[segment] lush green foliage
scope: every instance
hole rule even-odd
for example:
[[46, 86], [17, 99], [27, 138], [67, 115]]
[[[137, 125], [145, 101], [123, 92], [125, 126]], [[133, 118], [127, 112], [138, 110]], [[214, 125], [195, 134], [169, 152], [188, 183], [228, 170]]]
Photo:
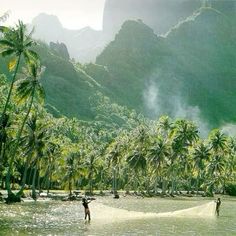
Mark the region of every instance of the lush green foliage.
[[[180, 88], [187, 86], [192, 94], [196, 81], [187, 85], [185, 74], [196, 76], [196, 68], [190, 63], [195, 63], [202, 82], [196, 85], [199, 91], [206, 75], [215, 70], [223, 72], [231, 65], [228, 61], [221, 68], [213, 55], [214, 48], [219, 44], [210, 46], [204, 41], [202, 52], [209, 46], [209, 67], [204, 70], [205, 66], [197, 55], [192, 60], [182, 61], [190, 51], [190, 46], [196, 48], [190, 53], [195, 53], [199, 46], [189, 44], [188, 40], [183, 40], [188, 51], [184, 52], [182, 43], [175, 41], [181, 32], [188, 32], [192, 23], [188, 20], [175, 29], [173, 29], [165, 39], [156, 37], [151, 30], [141, 22], [127, 22], [117, 36], [115, 41], [111, 43], [97, 61], [104, 66], [91, 64], [85, 65], [75, 64], [43, 44], [35, 45], [22, 22], [15, 28], [0, 27], [4, 35], [0, 40], [2, 56], [11, 56], [0, 64], [2, 73], [0, 84], [1, 111], [0, 136], [0, 182], [3, 188], [7, 188], [10, 201], [18, 201], [26, 187], [32, 187], [32, 197], [36, 199], [36, 190], [55, 188], [59, 189], [68, 188], [71, 193], [74, 188], [84, 189], [92, 193], [94, 189], [133, 190], [150, 194], [160, 192], [174, 194], [182, 190], [193, 191], [204, 191], [205, 195], [211, 195], [215, 192], [230, 192], [228, 182], [236, 182], [236, 141], [219, 130], [213, 130], [205, 140], [199, 137], [198, 127], [191, 121], [182, 119], [172, 120], [164, 115], [157, 120], [150, 120], [139, 114], [137, 110], [143, 111], [141, 93], [144, 83], [143, 77], [159, 64], [160, 68], [159, 73], [164, 76], [160, 81], [163, 86], [161, 92], [165, 93], [168, 86], [171, 92], [172, 75], [163, 75], [167, 68], [174, 73], [178, 79]], [[193, 21], [196, 29], [204, 17], [212, 17], [211, 24], [219, 23], [224, 25], [225, 32], [211, 32], [211, 40], [215, 37], [225, 43], [224, 35], [229, 33], [228, 24], [213, 10], [205, 10], [195, 15]], [[227, 47], [227, 52], [219, 48], [216, 58], [229, 58], [233, 60], [234, 56]], [[46, 89], [46, 104], [42, 103], [44, 95], [42, 84]], [[76, 116], [82, 119], [70, 118], [61, 115], [60, 111], [69, 116]], [[15, 195], [12, 191], [15, 187], [20, 191]], [[230, 70], [227, 78], [231, 78], [233, 70]], [[119, 106], [115, 101], [128, 106]], [[172, 57], [177, 61], [173, 65]], [[232, 107], [227, 107], [232, 109], [230, 115], [234, 114]], [[42, 57], [40, 64], [38, 54]], [[136, 108], [136, 111], [129, 108]]]
[[226, 186], [225, 191], [226, 189], [226, 193], [232, 196], [236, 196], [236, 184], [232, 182], [233, 183], [227, 183]]
[[[99, 92], [110, 98], [112, 102], [125, 106], [151, 118], [155, 118], [162, 114], [167, 114], [172, 117], [187, 117], [201, 119], [207, 123], [210, 128], [218, 127], [228, 122], [234, 122], [236, 115], [234, 107], [236, 103], [235, 96], [235, 53], [236, 48], [235, 17], [230, 10], [217, 7], [224, 10], [224, 14], [211, 8], [203, 8], [170, 30], [166, 36], [156, 36], [153, 30], [140, 21], [126, 21], [114, 41], [109, 44], [97, 59], [97, 64], [82, 65], [69, 60], [65, 45], [54, 44], [50, 47], [41, 42], [33, 49], [40, 55], [43, 65], [47, 68], [42, 77], [42, 83], [46, 92], [46, 100], [47, 108], [55, 115], [63, 114], [69, 117], [75, 117], [85, 120], [93, 120], [96, 115], [93, 111], [93, 106], [90, 102], [90, 97]], [[9, 76], [6, 65], [10, 61], [0, 58], [0, 72]], [[189, 109], [197, 112], [197, 118], [190, 114]]]
[[[230, 180], [235, 181], [236, 152], [235, 140], [228, 137], [217, 130], [213, 131], [206, 140], [201, 140], [198, 135], [197, 127], [192, 122], [184, 120], [173, 121], [166, 117], [162, 117], [157, 121], [151, 121], [125, 108], [112, 103], [99, 93], [93, 103], [95, 105], [97, 116], [93, 122], [87, 122], [65, 118], [55, 118], [39, 105], [35, 105], [26, 124], [19, 148], [14, 163], [14, 174], [12, 178], [13, 183], [21, 184], [22, 178], [26, 173], [26, 186], [34, 186], [39, 189], [59, 188], [78, 189], [84, 189], [91, 192], [95, 189], [118, 189], [142, 191], [146, 191], [150, 194], [160, 191], [164, 193], [169, 192], [173, 194], [181, 190], [196, 191], [201, 190], [210, 194], [214, 191], [220, 192], [225, 190], [225, 184]], [[17, 129], [24, 114], [24, 107], [20, 107], [21, 111], [12, 116], [10, 127], [6, 128], [9, 142], [14, 141]], [[4, 166], [2, 176], [3, 180], [8, 161], [7, 153], [3, 160]], [[13, 106], [12, 111], [17, 108]]]
[[157, 37], [150, 28], [140, 21], [129, 21], [125, 22], [120, 31], [116, 36], [115, 40], [109, 44], [97, 59], [96, 63], [106, 66], [106, 70], [110, 73], [106, 80], [103, 79], [103, 75], [97, 74], [98, 79], [104, 87], [113, 92], [114, 101], [135, 109], [146, 115], [154, 117], [161, 114], [167, 114], [171, 116], [184, 116], [185, 107], [190, 107], [199, 109], [199, 116], [208, 123], [210, 127], [217, 127], [227, 122], [234, 122], [236, 115], [234, 107], [236, 103], [235, 89], [235, 53], [236, 49], [235, 18], [228, 12], [224, 14], [212, 8], [202, 8], [193, 15], [180, 23], [169, 31], [166, 35]]

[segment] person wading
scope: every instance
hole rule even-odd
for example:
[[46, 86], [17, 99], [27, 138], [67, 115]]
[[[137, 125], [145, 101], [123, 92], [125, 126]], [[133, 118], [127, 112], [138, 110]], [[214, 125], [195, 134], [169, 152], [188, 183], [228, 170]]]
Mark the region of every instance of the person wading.
[[219, 212], [221, 203], [221, 199], [219, 197], [216, 201], [216, 212], [217, 216], [219, 216]]
[[84, 206], [85, 214], [85, 219], [86, 221], [88, 215], [88, 217], [89, 222], [91, 220], [90, 211], [88, 205], [91, 201], [92, 200], [88, 201], [86, 200], [88, 199], [84, 198], [82, 200], [82, 205]]

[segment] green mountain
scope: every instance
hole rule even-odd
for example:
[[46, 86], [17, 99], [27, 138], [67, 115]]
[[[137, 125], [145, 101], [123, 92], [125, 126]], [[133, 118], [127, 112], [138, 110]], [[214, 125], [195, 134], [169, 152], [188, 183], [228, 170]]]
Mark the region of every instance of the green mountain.
[[[236, 112], [235, 108], [236, 102], [236, 97], [235, 93], [236, 85], [236, 72], [235, 68], [236, 56], [236, 39], [233, 30], [233, 25], [229, 18], [223, 14], [213, 9], [208, 8], [198, 12], [180, 25], [170, 31], [166, 39], [168, 46], [173, 53], [175, 63], [168, 64], [179, 83], [179, 89], [184, 101], [186, 101], [192, 106], [197, 106], [206, 120], [212, 124], [219, 125], [225, 122], [235, 121], [236, 117]], [[174, 83], [173, 79], [169, 78], [169, 83]]]
[[[142, 112], [147, 115], [151, 115], [155, 116], [162, 113], [181, 116], [181, 109], [186, 109], [185, 113], [195, 109], [199, 111], [200, 117], [205, 120], [213, 126], [236, 120], [236, 97], [235, 93], [236, 85], [235, 81], [236, 77], [235, 62], [236, 43], [233, 25], [233, 20], [215, 9], [209, 8], [202, 8], [184, 21], [180, 22], [177, 26], [173, 28], [163, 37], [157, 37], [151, 29], [140, 21], [127, 21], [117, 35], [114, 41], [110, 43], [100, 56], [97, 57], [96, 63], [106, 66], [112, 80], [108, 80], [101, 85], [113, 91], [113, 96], [117, 102]], [[179, 107], [182, 102], [183, 107]], [[158, 111], [153, 113], [154, 110]]]
[[154, 34], [153, 30], [141, 22], [131, 21], [126, 21], [123, 25], [120, 31], [116, 36], [115, 40], [108, 45], [101, 55], [97, 57], [96, 63], [105, 66], [110, 75], [110, 80], [103, 84], [107, 88], [112, 91], [117, 102], [139, 110], [142, 106], [142, 98], [141, 93], [145, 84], [145, 78], [156, 65], [156, 62], [160, 60], [160, 57], [163, 53], [163, 40], [159, 38]]
[[[236, 49], [235, 18], [211, 8], [202, 8], [191, 16], [174, 27], [164, 36], [157, 36], [152, 29], [141, 21], [126, 21], [114, 39], [97, 58], [96, 64], [88, 64], [82, 65], [69, 59], [68, 52], [64, 44], [52, 43], [48, 46], [41, 42], [36, 48], [46, 69], [42, 79], [46, 92], [46, 101], [48, 109], [55, 114], [61, 113], [70, 117], [77, 117], [84, 120], [94, 120], [97, 115], [95, 99], [97, 92], [109, 98], [111, 103], [115, 103], [133, 109], [153, 119], [162, 114], [167, 114], [171, 116], [184, 117], [206, 121], [212, 127], [236, 121], [236, 85], [235, 81], [236, 77]], [[0, 58], [0, 73], [6, 73], [6, 61]]]
[[[65, 115], [69, 117], [77, 117], [84, 120], [88, 120], [93, 119], [95, 115], [92, 110], [90, 104], [90, 98], [94, 96], [97, 92], [102, 91], [101, 86], [90, 76], [86, 74], [86, 72], [81, 69], [83, 67], [78, 64], [76, 64], [69, 60], [67, 50], [64, 44], [51, 44], [51, 48], [44, 43], [40, 43], [34, 50], [39, 54], [41, 60], [41, 64], [45, 67], [45, 71], [42, 77], [42, 83], [46, 93], [46, 103], [48, 108], [53, 114], [57, 115], [61, 114]], [[0, 57], [0, 74], [4, 73], [10, 76], [7, 70], [7, 63], [9, 60], [9, 58], [4, 58]]]

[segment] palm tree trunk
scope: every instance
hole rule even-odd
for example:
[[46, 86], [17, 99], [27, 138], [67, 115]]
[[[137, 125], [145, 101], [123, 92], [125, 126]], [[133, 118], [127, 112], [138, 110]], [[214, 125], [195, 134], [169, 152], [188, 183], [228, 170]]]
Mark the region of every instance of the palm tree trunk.
[[114, 166], [113, 169], [113, 194], [115, 194], [117, 190], [116, 187], [117, 187], [116, 184], [116, 170]]
[[[3, 162], [5, 154], [5, 145], [7, 144], [3, 143], [1, 151], [0, 164], [1, 167], [2, 165], [2, 171], [3, 169], [3, 165], [4, 163]], [[3, 178], [3, 174], [1, 170], [0, 175], [0, 182], [2, 182], [2, 186], [4, 181]]]
[[188, 195], [191, 191], [191, 183], [192, 179], [191, 175], [188, 179], [188, 186], [187, 193]]
[[47, 173], [46, 187], [47, 191], [47, 197], [49, 194], [51, 184], [52, 172], [53, 166], [52, 168], [53, 157], [52, 160], [50, 156], [49, 159], [49, 163]]
[[28, 170], [29, 166], [29, 156], [27, 156], [27, 157], [24, 170], [22, 181], [21, 187], [17, 194], [17, 196], [21, 197], [23, 193], [25, 187], [27, 175]]
[[5, 143], [1, 143], [0, 157], [0, 166], [1, 164], [1, 163], [4, 159], [6, 147], [5, 148], [6, 144]]
[[19, 66], [21, 57], [21, 54], [18, 56], [17, 63], [14, 73], [11, 83], [9, 92], [8, 93], [7, 100], [6, 100], [4, 108], [2, 112], [2, 117], [5, 115], [10, 99], [12, 92], [14, 83], [15, 83], [16, 76], [18, 71]]
[[171, 190], [171, 194], [174, 194], [175, 188], [175, 178], [172, 178], [172, 185]]
[[41, 188], [40, 175], [41, 163], [40, 165], [41, 161], [40, 160], [42, 159], [39, 159], [38, 170], [38, 181], [37, 186], [39, 193], [41, 192]]
[[146, 181], [145, 186], [146, 184], [146, 190], [147, 194], [150, 194], [150, 179], [151, 178], [147, 177], [145, 183]]
[[199, 175], [198, 173], [197, 180], [197, 184], [196, 182], [197, 188], [197, 196], [199, 192]]
[[159, 166], [156, 167], [156, 172], [155, 185], [155, 194], [157, 194], [158, 190], [157, 191], [158, 185], [158, 178], [159, 174], [158, 170]]
[[72, 179], [70, 175], [69, 177], [69, 193], [70, 191], [69, 196], [72, 196]]
[[51, 185], [51, 173], [49, 172], [48, 180], [47, 185], [47, 195], [48, 197], [49, 193]]
[[47, 196], [49, 193], [51, 184], [52, 174], [52, 170], [51, 172], [52, 168], [50, 164], [49, 166], [47, 180]]
[[[7, 110], [10, 100], [10, 98], [12, 93], [14, 82], [15, 84], [16, 77], [18, 70], [20, 62], [21, 56], [21, 54], [18, 56], [17, 63], [13, 76], [10, 87], [10, 89], [7, 96], [7, 100], [6, 100], [4, 108], [2, 112], [1, 116], [2, 118], [5, 114]], [[8, 194], [11, 194], [12, 193], [10, 189], [10, 176], [7, 176], [6, 181], [6, 187], [8, 191]], [[1, 148], [2, 146], [2, 141], [0, 144]]]
[[37, 183], [37, 188], [40, 194], [41, 190], [41, 186], [40, 173], [40, 168], [38, 169], [38, 173], [37, 178], [38, 176]]
[[89, 179], [90, 193], [92, 196], [93, 192], [93, 185], [92, 174], [91, 174]]
[[165, 195], [166, 194], [166, 190], [167, 182], [165, 178], [163, 178], [162, 187], [162, 195]]
[[16, 153], [18, 148], [21, 136], [21, 135], [23, 131], [24, 126], [27, 120], [33, 104], [34, 97], [35, 91], [35, 86], [34, 89], [33, 88], [31, 99], [26, 116], [25, 116], [20, 129], [17, 134], [15, 146], [14, 144], [12, 151], [10, 151], [10, 160], [8, 169], [6, 177], [6, 186], [8, 194], [8, 195], [12, 194], [11, 188], [10, 185], [10, 179], [12, 171], [13, 164], [15, 156]]
[[36, 180], [37, 166], [37, 161], [36, 159], [36, 164], [35, 165], [33, 177], [32, 184], [32, 197], [35, 201], [36, 199], [36, 189], [35, 184]]

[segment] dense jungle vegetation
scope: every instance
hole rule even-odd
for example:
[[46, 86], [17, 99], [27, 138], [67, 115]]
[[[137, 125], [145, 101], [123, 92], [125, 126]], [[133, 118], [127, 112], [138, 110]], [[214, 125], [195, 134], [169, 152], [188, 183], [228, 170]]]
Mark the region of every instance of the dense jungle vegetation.
[[[8, 202], [20, 201], [25, 189], [32, 189], [32, 198], [36, 199], [36, 191], [55, 189], [69, 189], [70, 193], [74, 189], [84, 189], [92, 194], [94, 190], [128, 190], [140, 191], [146, 194], [168, 193], [175, 194], [183, 190], [190, 191], [204, 191], [205, 195], [211, 196], [216, 192], [232, 194], [236, 177], [236, 140], [226, 135], [217, 129], [211, 131], [206, 139], [201, 138], [197, 126], [191, 121], [183, 119], [172, 119], [167, 116], [162, 116], [157, 120], [151, 120], [131, 109], [115, 103], [103, 93], [96, 81], [85, 73], [83, 66], [75, 63], [68, 63], [68, 67], [60, 68], [61, 63], [57, 63], [58, 68], [52, 68], [46, 56], [41, 58], [36, 50], [44, 45], [34, 41], [23, 23], [21, 21], [14, 27], [7, 27], [1, 26], [0, 52], [5, 61], [1, 65], [2, 71], [0, 83], [0, 110], [1, 114], [0, 127], [0, 184], [2, 189], [7, 189], [8, 195]], [[93, 119], [79, 119], [66, 117], [59, 112], [55, 112], [56, 108], [49, 107], [49, 102], [45, 104], [45, 91], [41, 77], [46, 77], [52, 69], [53, 73], [61, 69], [65, 75], [68, 68], [75, 72], [75, 78], [79, 73], [85, 77], [80, 89], [97, 87], [96, 93], [87, 91], [83, 93], [89, 97], [84, 98], [92, 108]], [[59, 93], [64, 88], [57, 85], [51, 72], [49, 83], [55, 83], [55, 93]], [[70, 93], [71, 103], [77, 101]], [[59, 61], [64, 60], [59, 57], [54, 57]], [[48, 57], [53, 56], [48, 51]], [[104, 54], [97, 60], [102, 60]], [[89, 83], [88, 87], [82, 86]], [[50, 86], [51, 92], [54, 86]], [[61, 100], [67, 99], [61, 96]], [[47, 52], [46, 47], [43, 52]]]

